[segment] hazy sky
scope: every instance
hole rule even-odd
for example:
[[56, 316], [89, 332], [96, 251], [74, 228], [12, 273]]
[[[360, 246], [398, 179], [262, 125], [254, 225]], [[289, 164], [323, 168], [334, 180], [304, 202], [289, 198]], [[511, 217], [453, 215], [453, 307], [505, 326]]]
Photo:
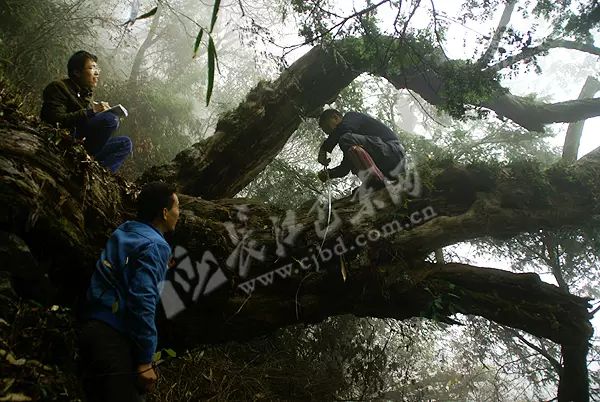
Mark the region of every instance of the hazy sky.
[[[539, 75], [532, 71], [527, 72], [522, 68], [516, 77], [503, 80], [503, 84], [515, 95], [527, 95], [535, 93], [541, 98], [550, 102], [557, 102], [576, 99], [588, 75], [595, 75], [600, 66], [598, 57], [574, 50], [552, 49], [549, 54], [538, 59], [543, 72]], [[477, 47], [476, 40], [484, 35], [489, 35], [497, 25], [503, 9], [499, 9], [489, 21], [470, 22], [463, 24], [455, 20], [460, 14], [460, 5], [463, 1], [435, 1], [437, 14], [447, 15], [448, 29], [444, 50], [450, 58], [470, 58], [475, 54]], [[600, 117], [586, 120], [579, 153], [579, 157], [600, 146]], [[516, 9], [511, 19], [511, 26], [523, 32], [531, 29], [532, 24], [537, 24], [534, 38], [544, 38], [550, 31], [550, 27], [532, 19], [525, 20]], [[288, 22], [285, 26], [273, 26], [279, 43], [288, 45], [303, 41], [297, 34], [297, 27]], [[425, 27], [429, 22], [428, 2], [422, 2], [422, 8], [413, 16], [411, 27]], [[364, 6], [364, 1], [337, 0], [336, 3], [342, 15], [348, 15]], [[562, 146], [568, 124], [556, 124], [551, 126], [559, 133], [550, 141], [553, 146]], [[381, 27], [391, 27], [396, 12], [387, 12], [389, 6], [383, 5], [378, 15], [382, 19]], [[310, 47], [305, 47], [292, 53], [288, 58], [291, 63], [308, 51]]]

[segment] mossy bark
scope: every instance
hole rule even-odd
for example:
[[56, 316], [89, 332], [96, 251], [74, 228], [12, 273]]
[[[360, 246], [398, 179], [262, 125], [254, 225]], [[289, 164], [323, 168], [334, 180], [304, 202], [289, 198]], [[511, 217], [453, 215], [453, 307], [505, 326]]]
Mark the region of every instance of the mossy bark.
[[[188, 251], [190, 259], [200, 263], [208, 250], [225, 279], [221, 287], [206, 296], [191, 297], [202, 280], [174, 270], [170, 282], [183, 284], [185, 310], [168, 320], [163, 312], [160, 322], [163, 342], [189, 347], [203, 343], [248, 338], [294, 323], [313, 323], [339, 313], [403, 319], [420, 315], [446, 321], [455, 312], [478, 315], [555, 341], [563, 345], [564, 361], [560, 400], [585, 400], [587, 393], [586, 351], [591, 332], [587, 300], [564, 293], [531, 274], [519, 274], [458, 264], [427, 264], [424, 257], [442, 246], [486, 236], [506, 238], [523, 232], [585, 226], [600, 210], [599, 149], [573, 165], [560, 164], [544, 170], [531, 161], [503, 166], [481, 165], [464, 166], [428, 161], [421, 168], [423, 188], [418, 198], [405, 195], [401, 202], [382, 190], [373, 196], [374, 211], [356, 220], [366, 204], [346, 198], [332, 203], [340, 224], [328, 231], [324, 243], [313, 228], [319, 213], [308, 204], [295, 210], [295, 223], [304, 226], [284, 255], [278, 254], [273, 218], [284, 218], [286, 211], [247, 199], [203, 200], [195, 195], [205, 192], [212, 197], [235, 193], [268, 163], [298, 124], [301, 110], [314, 112], [358, 73], [346, 65], [343, 74], [327, 68], [338, 56], [324, 54], [318, 47], [309, 53], [337, 85], [322, 86], [323, 72], [308, 68], [302, 63], [284, 73], [274, 91], [263, 87], [221, 122], [216, 136], [178, 156], [171, 165], [151, 169], [145, 178], [169, 179], [181, 188], [182, 218], [170, 241]], [[41, 126], [3, 104], [0, 115], [0, 230], [2, 271], [11, 271], [24, 295], [39, 296], [36, 287], [45, 287], [47, 302], [72, 302], [85, 287], [93, 265], [112, 229], [132, 216], [133, 196], [137, 187], [101, 168], [59, 132]], [[226, 263], [238, 243], [225, 224], [238, 222], [241, 206], [248, 219], [244, 224], [257, 245], [264, 247], [264, 258], [254, 261], [246, 275]], [[401, 230], [358, 247], [356, 239], [395, 221], [407, 225], [415, 212], [420, 214], [410, 230]], [[343, 258], [334, 256], [319, 264], [319, 269], [303, 269], [298, 262], [324, 248], [334, 249], [341, 242], [348, 246]], [[239, 286], [260, 276], [264, 279], [250, 295]], [[285, 278], [273, 274], [273, 270], [291, 264], [291, 274]], [[306, 87], [314, 88], [314, 97], [307, 96]], [[342, 267], [347, 272], [347, 281], [342, 280]]]
[[[294, 323], [316, 323], [331, 315], [348, 314], [403, 319], [422, 315], [447, 322], [453, 313], [475, 314], [560, 343], [566, 352], [561, 400], [568, 400], [564, 395], [582, 395], [587, 388], [584, 346], [592, 334], [587, 300], [561, 292], [558, 287], [541, 282], [535, 274], [522, 274], [458, 264], [427, 264], [423, 258], [441, 246], [484, 236], [507, 237], [526, 231], [585, 225], [591, 216], [598, 213], [600, 186], [593, 178], [600, 169], [598, 151], [572, 166], [558, 165], [544, 171], [531, 162], [504, 167], [443, 165], [431, 167], [422, 179], [427, 184], [419, 198], [406, 197], [402, 203], [394, 202], [385, 189], [374, 195], [377, 212], [356, 222], [355, 217], [365, 204], [346, 198], [334, 202], [333, 207], [342, 224], [330, 230], [322, 247], [332, 249], [341, 242], [347, 246], [344, 255], [320, 262], [319, 269], [304, 270], [297, 262], [318, 251], [322, 242], [312, 226], [318, 220], [317, 211], [307, 206], [297, 209], [295, 223], [304, 226], [285, 256], [278, 256], [272, 217], [284, 217], [285, 211], [252, 200], [236, 199], [209, 201], [181, 194], [182, 218], [170, 242], [186, 249], [193, 261], [201, 261], [207, 249], [213, 254], [227, 281], [208, 296], [189, 297], [200, 282], [187, 281], [187, 308], [169, 320], [161, 311], [160, 329], [164, 343], [184, 347], [233, 339], [243, 340]], [[20, 286], [29, 297], [47, 274], [51, 291], [47, 301], [71, 301], [84, 286], [94, 262], [112, 229], [131, 216], [133, 187], [91, 162], [79, 147], [56, 145], [24, 127], [4, 127], [0, 129], [0, 199], [4, 208], [0, 223], [6, 243], [1, 250], [3, 266], [19, 279]], [[254, 260], [246, 277], [225, 263], [237, 245], [224, 224], [237, 220], [241, 205], [256, 244], [266, 247], [263, 261]], [[404, 225], [415, 211], [429, 210], [430, 220], [421, 219], [414, 227], [352, 249], [358, 236], [396, 220]], [[291, 275], [285, 279], [277, 276], [269, 287], [258, 281], [251, 295], [243, 291], [240, 284], [291, 263]], [[173, 271], [171, 281], [175, 281], [185, 273]], [[349, 277], [344, 282], [341, 272], [342, 263]]]
[[170, 163], [149, 169], [139, 182], [160, 179], [178, 183], [183, 193], [208, 199], [216, 199], [234, 196], [256, 177], [277, 155], [303, 119], [317, 116], [324, 105], [333, 101], [341, 91], [363, 72], [385, 78], [398, 89], [409, 89], [433, 105], [459, 116], [469, 106], [489, 108], [500, 116], [510, 119], [529, 130], [542, 131], [545, 125], [556, 122], [572, 122], [600, 115], [600, 99], [583, 99], [551, 104], [513, 95], [500, 85], [495, 72], [481, 69], [479, 65], [460, 60], [446, 60], [441, 51], [423, 38], [407, 37], [400, 39], [383, 36], [373, 36], [362, 38], [351, 38], [314, 48], [291, 65], [275, 81], [259, 83], [238, 107], [222, 116], [217, 125], [214, 135], [182, 152]]

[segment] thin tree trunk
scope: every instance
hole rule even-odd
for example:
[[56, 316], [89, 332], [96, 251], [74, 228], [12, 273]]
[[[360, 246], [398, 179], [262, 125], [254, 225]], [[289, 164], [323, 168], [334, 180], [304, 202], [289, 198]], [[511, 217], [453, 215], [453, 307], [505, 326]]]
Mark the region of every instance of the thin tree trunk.
[[508, 0], [506, 4], [500, 19], [497, 27], [492, 37], [490, 44], [482, 56], [479, 61], [482, 65], [487, 65], [491, 61], [499, 46], [500, 41], [503, 35], [506, 30], [517, 2], [514, 0]]
[[[570, 123], [568, 127], [563, 148], [562, 159], [568, 162], [576, 162], [585, 120], [580, 120], [575, 122]], [[591, 76], [588, 76], [578, 97], [579, 100], [593, 97], [600, 89], [600, 82]]]
[[144, 61], [146, 51], [155, 43], [158, 38], [157, 32], [163, 7], [159, 2], [157, 6], [157, 10], [152, 19], [149, 30], [144, 40], [135, 55], [132, 66], [127, 85], [130, 91], [134, 90], [138, 82], [143, 61]]

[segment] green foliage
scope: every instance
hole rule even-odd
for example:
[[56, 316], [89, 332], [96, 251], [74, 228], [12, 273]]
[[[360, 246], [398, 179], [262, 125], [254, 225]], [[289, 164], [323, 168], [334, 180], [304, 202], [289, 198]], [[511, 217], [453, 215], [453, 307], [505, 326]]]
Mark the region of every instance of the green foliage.
[[463, 162], [475, 162], [479, 161], [489, 163], [496, 161], [511, 161], [523, 159], [534, 159], [546, 166], [557, 161], [560, 157], [557, 151], [548, 145], [548, 139], [554, 135], [550, 130], [544, 132], [529, 132], [519, 127], [510, 124], [491, 121], [475, 121], [471, 120], [457, 125], [451, 130], [437, 130], [432, 138], [434, 142], [445, 149], [457, 160]]
[[597, 33], [600, 25], [600, 6], [596, 0], [582, 0], [574, 2], [570, 0], [559, 2], [548, 0], [539, 0], [536, 5], [533, 11], [535, 16], [542, 16], [551, 21], [554, 27], [555, 33], [569, 37], [569, 36], [586, 43], [594, 44], [593, 32]]
[[373, 34], [357, 37], [349, 36], [335, 43], [335, 49], [356, 68], [375, 73], [384, 71], [391, 72], [398, 72], [408, 70], [424, 63], [435, 63], [438, 52], [432, 43], [430, 34], [425, 31], [417, 31], [400, 40], [392, 36]]
[[348, 111], [359, 110], [364, 110], [365, 106], [365, 93], [364, 88], [360, 80], [354, 80], [350, 85], [343, 89], [338, 97], [335, 102], [335, 107], [343, 113]]
[[590, 32], [593, 29], [597, 30], [597, 29], [600, 24], [600, 6], [597, 1], [590, 1], [588, 4], [580, 5], [580, 14], [571, 16], [568, 20], [565, 26], [565, 32], [572, 33], [575, 37], [584, 39], [588, 43], [594, 43], [593, 38]]
[[[213, 6], [210, 25], [210, 28], [207, 33], [209, 38], [207, 48], [207, 61], [208, 67], [207, 78], [206, 101], [206, 106], [210, 105], [210, 100], [212, 96], [214, 86], [215, 70], [215, 65], [218, 64], [216, 47], [214, 42], [213, 35], [214, 28], [216, 23], [220, 6], [220, 0], [216, 0]], [[194, 43], [193, 54], [193, 58], [197, 57], [198, 50], [201, 43], [204, 32], [204, 28], [200, 28]]]
[[293, 209], [303, 203], [313, 199], [326, 190], [325, 189], [313, 171], [300, 168], [278, 158], [273, 161], [244, 191], [244, 196], [264, 201], [277, 206], [283, 209]]
[[[530, 378], [522, 379], [507, 370], [500, 371], [496, 368], [502, 365], [511, 369], [515, 367], [513, 356], [507, 356], [507, 347], [497, 348], [498, 336], [489, 337], [481, 344], [476, 340], [487, 335], [482, 327], [487, 323], [484, 319], [473, 331], [470, 326], [463, 329], [446, 327], [424, 320], [396, 321], [341, 316], [331, 318], [318, 325], [289, 327], [278, 331], [274, 336], [260, 338], [243, 344], [231, 343], [221, 346], [192, 352], [160, 367], [164, 377], [150, 401], [193, 400], [209, 395], [218, 400], [260, 399], [271, 400], [404, 400], [409, 401], [432, 400], [490, 400], [505, 401], [524, 400], [517, 397], [523, 387], [531, 386]], [[531, 379], [538, 380], [547, 366], [536, 366], [536, 374], [530, 373]], [[539, 382], [532, 385], [543, 394], [544, 386]], [[510, 381], [517, 382], [520, 386], [512, 390]], [[493, 360], [485, 354], [494, 351]], [[526, 369], [525, 363], [518, 368]]]
[[197, 55], [199, 48], [204, 32], [205, 31], [201, 28], [198, 33], [194, 44], [193, 54], [193, 58], [195, 58]]
[[456, 289], [456, 286], [452, 283], [432, 283], [429, 288], [428, 286], [423, 289], [429, 294], [431, 301], [426, 309], [421, 312], [421, 317], [429, 318], [435, 321], [447, 322], [447, 315], [453, 315], [460, 312], [461, 308], [457, 303], [460, 298], [456, 293], [461, 293], [460, 289]]
[[163, 349], [155, 352], [152, 357], [152, 362], [160, 362], [163, 356], [162, 353], [163, 351], [167, 354], [168, 358], [174, 359], [177, 355], [176, 353], [173, 349], [169, 348], [166, 348], [168, 349]]
[[439, 66], [439, 74], [445, 84], [440, 94], [442, 98], [442, 102], [438, 105], [440, 109], [446, 112], [452, 117], [458, 119], [462, 119], [467, 111], [474, 105], [480, 104], [494, 96], [499, 96], [506, 91], [500, 85], [494, 72], [484, 70], [482, 71], [479, 65], [470, 61], [448, 61]]
[[219, 10], [221, 1], [219, 0], [215, 0], [213, 7], [211, 18], [210, 28], [210, 32], [212, 33], [214, 29], [216, 23]]
[[321, 167], [315, 162], [318, 149], [324, 137], [316, 122], [312, 120], [304, 122], [292, 137], [280, 155], [251, 183], [244, 189], [243, 196], [263, 200], [285, 209], [293, 209], [305, 202], [313, 200], [326, 189], [314, 173]]
[[[506, 378], [497, 385], [498, 396], [492, 400], [547, 400], [556, 395], [556, 382], [558, 375], [551, 362], [539, 354], [535, 353], [524, 343], [522, 339], [537, 345], [549, 355], [558, 359], [560, 355], [559, 347], [551, 342], [538, 340], [525, 334], [520, 331], [502, 326], [478, 317], [464, 317], [465, 326], [458, 330], [456, 336], [449, 345], [456, 353], [457, 363], [465, 365], [483, 365], [489, 367], [496, 367], [493, 371], [496, 376]], [[512, 399], [508, 396], [512, 394]], [[483, 400], [478, 398], [474, 400]]]
[[99, 94], [113, 104], [120, 103], [126, 105], [130, 113], [129, 117], [122, 120], [118, 134], [130, 136], [134, 144], [133, 155], [128, 160], [125, 166], [128, 176], [136, 176], [140, 174], [149, 166], [168, 162], [181, 150], [191, 145], [194, 141], [199, 139], [202, 124], [194, 114], [193, 104], [189, 98], [177, 92], [170, 84], [158, 81], [148, 82], [141, 85], [141, 90], [131, 92], [125, 83], [114, 81], [103, 87]]
[[87, 47], [89, 40], [95, 39], [91, 28], [100, 22], [96, 17], [96, 11], [98, 7], [81, 1], [71, 3], [42, 0], [34, 0], [25, 2], [18, 0], [1, 0], [0, 5], [0, 66], [9, 80], [25, 92], [32, 92], [32, 96], [26, 100], [26, 107], [33, 111], [37, 109], [41, 90], [48, 82], [66, 75], [66, 64], [69, 56], [76, 50]]
[[215, 67], [216, 55], [216, 51], [213, 39], [210, 36], [208, 47], [208, 80], [206, 96], [206, 105], [208, 106], [210, 102], [210, 99], [212, 95], [214, 85]]
[[299, 34], [309, 43], [319, 39], [327, 39], [331, 38], [330, 31], [327, 24], [331, 21], [331, 16], [325, 10], [330, 7], [331, 3], [329, 0], [315, 0], [311, 1], [293, 0], [291, 3], [292, 8], [295, 12], [298, 18], [302, 19], [298, 21], [299, 29]]
[[[464, 23], [469, 20], [473, 21], [486, 22], [493, 18], [494, 15], [491, 11], [497, 8], [502, 2], [498, 0], [464, 0], [461, 5], [461, 10], [459, 20]], [[490, 37], [486, 37], [485, 39], [490, 39]]]

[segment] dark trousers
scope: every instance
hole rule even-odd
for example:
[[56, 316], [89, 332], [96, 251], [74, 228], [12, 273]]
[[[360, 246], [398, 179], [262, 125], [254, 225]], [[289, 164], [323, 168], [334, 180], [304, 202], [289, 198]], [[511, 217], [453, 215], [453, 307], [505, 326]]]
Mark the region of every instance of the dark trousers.
[[[338, 143], [341, 150], [346, 154], [351, 146], [358, 145], [364, 148], [369, 154], [377, 166], [386, 177], [390, 179], [397, 177], [400, 173], [404, 171], [405, 156], [405, 152], [403, 147], [399, 141], [383, 141], [380, 137], [368, 136], [352, 133], [345, 133], [339, 139]], [[353, 173], [357, 174], [359, 173], [354, 171], [354, 167], [352, 167]]]
[[89, 154], [93, 156], [101, 165], [109, 169], [113, 172], [117, 171], [132, 151], [132, 143], [129, 137], [123, 136], [112, 137], [112, 134], [116, 131], [119, 126], [119, 117], [111, 112], [96, 114], [84, 123], [77, 126], [74, 133], [75, 138], [85, 138], [84, 143], [84, 147]]
[[90, 320], [83, 324], [80, 333], [79, 343], [80, 355], [80, 364], [84, 393], [88, 402], [142, 402], [146, 399], [139, 391], [137, 387], [137, 373], [133, 358], [131, 342], [127, 337], [103, 322], [94, 320]]

